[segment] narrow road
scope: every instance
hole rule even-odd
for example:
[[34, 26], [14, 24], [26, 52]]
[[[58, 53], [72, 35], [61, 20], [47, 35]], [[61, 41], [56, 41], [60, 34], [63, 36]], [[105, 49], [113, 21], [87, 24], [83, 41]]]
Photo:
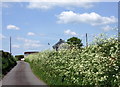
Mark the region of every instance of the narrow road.
[[43, 81], [39, 80], [32, 72], [29, 64], [23, 61], [18, 61], [16, 66], [4, 77], [2, 81], [2, 85], [46, 85]]

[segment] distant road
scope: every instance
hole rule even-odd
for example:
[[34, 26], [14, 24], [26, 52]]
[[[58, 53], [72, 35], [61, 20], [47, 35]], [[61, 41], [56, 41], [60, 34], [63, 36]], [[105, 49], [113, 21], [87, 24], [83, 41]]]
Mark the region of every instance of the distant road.
[[46, 85], [43, 81], [39, 80], [32, 72], [29, 64], [23, 61], [18, 61], [16, 66], [3, 78], [2, 83], [4, 85]]

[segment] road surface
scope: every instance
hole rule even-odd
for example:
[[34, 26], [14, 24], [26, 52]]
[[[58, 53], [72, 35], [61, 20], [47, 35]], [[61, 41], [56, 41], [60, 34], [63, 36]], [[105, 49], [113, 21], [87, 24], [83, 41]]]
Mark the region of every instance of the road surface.
[[46, 85], [43, 81], [39, 80], [32, 72], [29, 64], [23, 61], [18, 61], [16, 66], [4, 77], [2, 81], [2, 85]]

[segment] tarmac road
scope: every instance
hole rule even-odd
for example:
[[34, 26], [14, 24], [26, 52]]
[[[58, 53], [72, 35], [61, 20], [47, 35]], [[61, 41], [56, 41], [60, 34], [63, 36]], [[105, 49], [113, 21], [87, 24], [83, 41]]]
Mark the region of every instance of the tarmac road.
[[2, 81], [2, 85], [46, 85], [43, 81], [39, 80], [32, 72], [29, 64], [23, 61], [18, 61], [16, 66], [4, 77]]

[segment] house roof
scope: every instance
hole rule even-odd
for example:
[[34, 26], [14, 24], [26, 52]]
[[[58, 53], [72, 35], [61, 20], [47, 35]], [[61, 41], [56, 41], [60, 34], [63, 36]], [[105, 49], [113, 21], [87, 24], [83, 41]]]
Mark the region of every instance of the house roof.
[[53, 44], [53, 48], [59, 47], [60, 44], [65, 43], [65, 41], [61, 39], [54, 45]]
[[24, 52], [24, 54], [27, 54], [38, 53], [37, 51], [32, 51], [34, 52]]

